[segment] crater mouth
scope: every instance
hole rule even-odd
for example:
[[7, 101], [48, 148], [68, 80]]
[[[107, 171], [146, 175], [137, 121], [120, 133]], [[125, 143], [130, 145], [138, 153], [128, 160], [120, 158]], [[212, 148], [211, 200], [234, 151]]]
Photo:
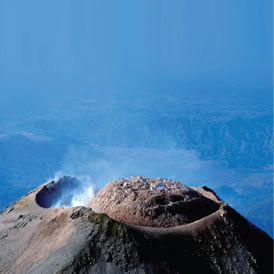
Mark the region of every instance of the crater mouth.
[[80, 181], [73, 177], [67, 176], [63, 176], [56, 180], [53, 180], [46, 184], [36, 195], [36, 202], [40, 207], [45, 208], [56, 208], [82, 206], [87, 206], [88, 202], [87, 200], [91, 199], [93, 195], [93, 191], [92, 187], [85, 187]]

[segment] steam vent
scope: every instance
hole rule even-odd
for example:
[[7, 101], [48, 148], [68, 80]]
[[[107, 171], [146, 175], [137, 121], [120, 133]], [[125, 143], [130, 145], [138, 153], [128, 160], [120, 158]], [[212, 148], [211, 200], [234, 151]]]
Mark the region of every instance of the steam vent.
[[212, 190], [205, 186], [193, 188], [172, 180], [160, 178], [132, 177], [127, 179], [118, 179], [108, 184], [87, 201], [87, 206], [65, 207], [59, 206], [71, 204], [74, 196], [85, 190], [76, 179], [68, 176], [44, 184], [19, 199], [0, 213], [0, 273], [111, 273], [252, 273], [273, 273], [273, 238], [252, 224], [219, 198]]

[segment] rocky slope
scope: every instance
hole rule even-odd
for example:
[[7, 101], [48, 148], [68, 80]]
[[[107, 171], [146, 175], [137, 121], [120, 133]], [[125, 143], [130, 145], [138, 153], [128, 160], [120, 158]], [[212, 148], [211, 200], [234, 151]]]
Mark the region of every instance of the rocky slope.
[[[132, 182], [133, 186], [141, 179], [153, 187], [163, 183], [163, 197], [167, 198], [171, 188], [171, 199], [164, 205], [172, 205], [164, 208], [158, 222], [153, 223], [152, 226], [141, 226], [123, 223], [115, 220], [104, 213], [96, 213], [90, 208], [83, 207], [67, 208], [50, 208], [64, 190], [73, 190], [75, 183], [73, 179], [65, 177], [58, 181], [47, 183], [29, 193], [5, 209], [0, 216], [0, 273], [7, 273], [272, 273], [272, 250], [273, 240], [265, 233], [250, 223], [233, 209], [219, 200], [213, 191], [205, 187], [192, 189], [183, 185], [178, 187], [183, 200], [187, 202], [195, 197], [201, 204], [201, 209], [204, 213], [199, 218], [189, 219], [181, 225], [174, 224], [167, 228], [162, 222], [162, 214], [169, 216], [174, 205], [173, 192], [178, 183], [169, 180], [159, 179], [150, 179], [141, 177], [124, 180], [123, 184]], [[100, 191], [93, 200], [101, 204], [101, 209], [107, 209], [107, 204], [113, 204], [112, 200], [100, 198]], [[204, 207], [213, 203], [216, 209], [205, 212]], [[118, 180], [111, 184], [115, 186], [122, 182]], [[146, 202], [153, 193], [148, 191]], [[136, 202], [144, 202], [137, 195]], [[159, 206], [158, 197], [155, 201], [155, 207]], [[133, 191], [134, 187], [127, 187], [128, 192]], [[116, 209], [109, 206], [114, 214]], [[110, 193], [106, 192], [107, 197], [111, 197]], [[131, 196], [130, 192], [124, 200]], [[147, 208], [152, 209], [151, 203]]]

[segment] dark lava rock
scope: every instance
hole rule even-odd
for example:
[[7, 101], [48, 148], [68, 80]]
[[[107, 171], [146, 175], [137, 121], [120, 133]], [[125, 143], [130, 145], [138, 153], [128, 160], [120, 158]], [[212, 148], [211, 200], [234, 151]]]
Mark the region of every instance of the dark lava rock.
[[[235, 273], [247, 274], [252, 273], [273, 274], [273, 239], [249, 222], [233, 209], [221, 201], [212, 190], [204, 186], [192, 189], [174, 181], [161, 179], [151, 179], [139, 177], [124, 180], [120, 179], [111, 184], [110, 190], [116, 189], [116, 193], [105, 191], [108, 187], [104, 188], [94, 199], [92, 203], [97, 200], [101, 207], [115, 214], [115, 196], [122, 196], [123, 190], [119, 191], [118, 184], [132, 182], [132, 187], [125, 185], [120, 185], [121, 189], [128, 190], [128, 194], [124, 196], [118, 204], [123, 205], [122, 211], [128, 215], [129, 222], [137, 216], [142, 226], [122, 223], [110, 217], [104, 213], [96, 213], [92, 209], [84, 207], [64, 208], [52, 208], [48, 207], [56, 202], [56, 197], [63, 197], [62, 189], [74, 189], [74, 180], [68, 176], [56, 182], [49, 182], [34, 190], [12, 204], [0, 213], [0, 273], [100, 273], [104, 274], [131, 273]], [[152, 217], [155, 208], [161, 208], [160, 213], [156, 217]], [[141, 221], [140, 208], [144, 209], [143, 216], [146, 221]], [[138, 188], [137, 183], [143, 179], [143, 185]], [[125, 201], [129, 201], [127, 214]], [[142, 204], [134, 205], [134, 199], [136, 195], [135, 201]], [[143, 226], [150, 224], [158, 227]], [[132, 214], [136, 208], [137, 215]], [[114, 206], [106, 205], [107, 201]], [[190, 205], [185, 208], [184, 203]], [[184, 225], [177, 225], [182, 221]], [[103, 199], [102, 193], [107, 196]], [[181, 211], [183, 216], [179, 217]], [[165, 216], [168, 221], [164, 221]]]
[[204, 196], [197, 191], [178, 182], [172, 180], [160, 178], [132, 177], [127, 179], [118, 179], [107, 185], [97, 193], [90, 203], [91, 208], [96, 212], [103, 213], [116, 220], [123, 223], [143, 226], [160, 227], [172, 227], [185, 224], [190, 223], [208, 215], [219, 209], [219, 204]]

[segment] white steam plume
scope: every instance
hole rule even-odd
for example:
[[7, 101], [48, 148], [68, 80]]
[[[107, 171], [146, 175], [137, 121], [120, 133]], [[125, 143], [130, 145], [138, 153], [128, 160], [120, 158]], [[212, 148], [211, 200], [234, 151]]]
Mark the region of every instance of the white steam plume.
[[[79, 187], [70, 192], [71, 198], [69, 199], [64, 199], [63, 200], [62, 195], [59, 200], [50, 207], [55, 208], [69, 208], [79, 206], [84, 206], [89, 207], [88, 203], [90, 200], [94, 195], [94, 187], [92, 183], [91, 177], [89, 175], [85, 175], [75, 176], [71, 174], [69, 174], [72, 177], [76, 179], [79, 183]], [[64, 174], [62, 172], [58, 171], [57, 173], [56, 171], [54, 178], [49, 180], [52, 180], [56, 182], [58, 182], [62, 176], [68, 175], [68, 174]], [[66, 194], [68, 193], [64, 193], [64, 195]]]

